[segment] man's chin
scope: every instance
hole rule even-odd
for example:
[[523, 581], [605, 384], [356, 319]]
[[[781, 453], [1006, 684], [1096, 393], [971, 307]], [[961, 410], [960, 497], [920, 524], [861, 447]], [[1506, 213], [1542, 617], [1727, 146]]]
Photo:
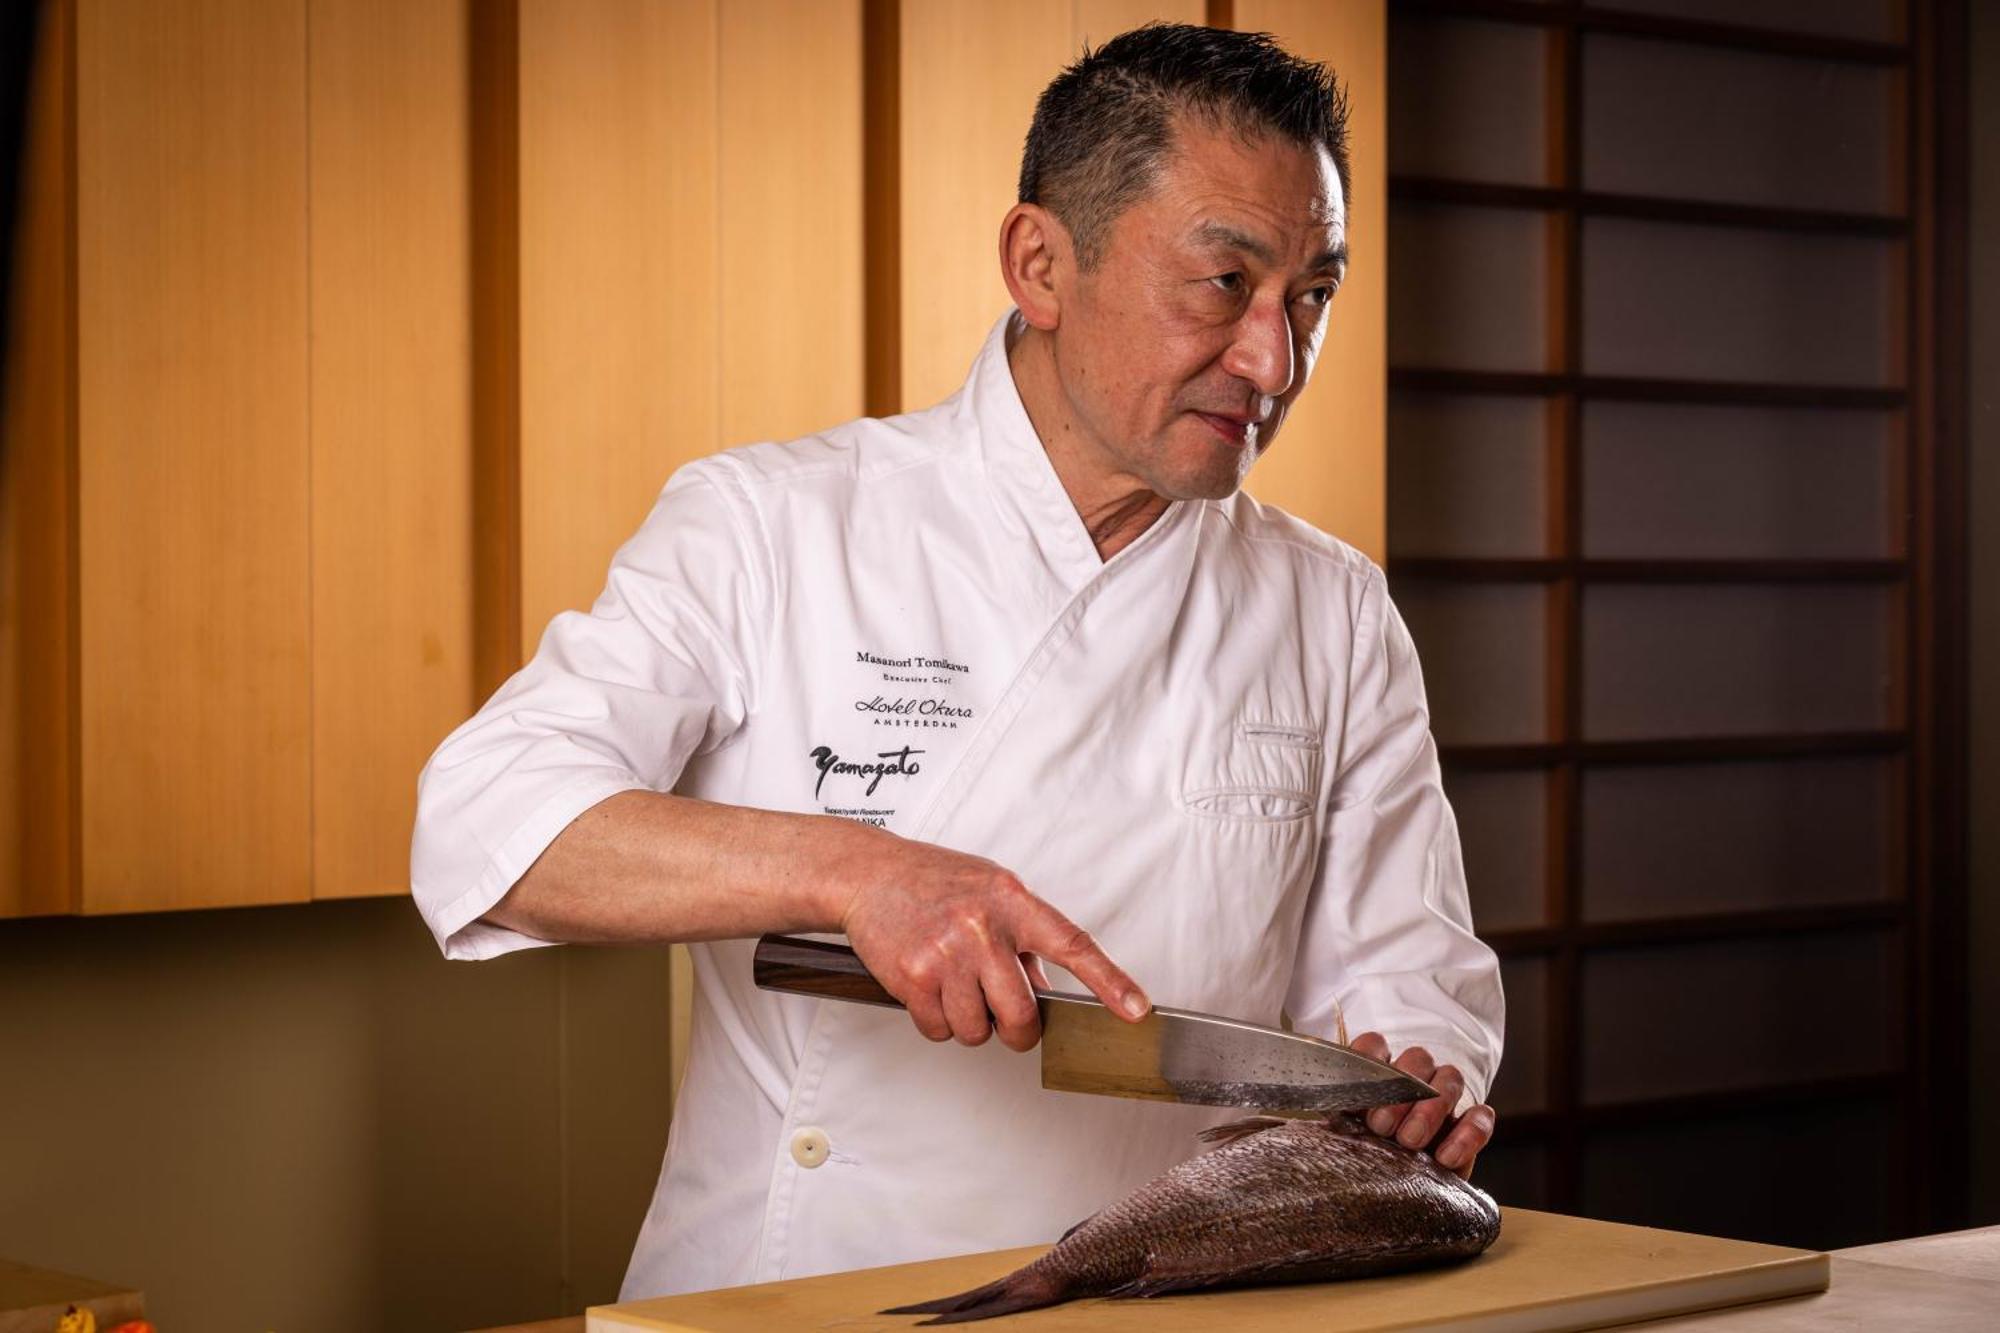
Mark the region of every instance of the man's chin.
[[1155, 475], [1146, 479], [1150, 490], [1171, 500], [1225, 500], [1241, 489], [1252, 465], [1266, 451], [1264, 447], [1253, 446], [1249, 448], [1218, 448], [1198, 454], [1184, 454], [1169, 461], [1175, 465], [1170, 475]]
[[1265, 450], [1252, 445], [1230, 461], [1230, 466], [1218, 468], [1209, 480], [1209, 484], [1204, 490], [1203, 498], [1218, 500], [1227, 499], [1242, 488], [1251, 469]]
[[1246, 467], [1239, 470], [1207, 476], [1183, 479], [1171, 487], [1155, 487], [1156, 492], [1172, 500], [1225, 500], [1235, 494], [1242, 486], [1248, 471]]

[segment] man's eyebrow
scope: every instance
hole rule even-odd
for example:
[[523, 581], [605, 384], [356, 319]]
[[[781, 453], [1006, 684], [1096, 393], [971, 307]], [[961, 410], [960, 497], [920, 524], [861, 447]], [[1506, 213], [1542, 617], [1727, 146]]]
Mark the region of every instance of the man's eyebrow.
[[[1193, 234], [1195, 242], [1207, 246], [1217, 246], [1246, 252], [1267, 266], [1275, 264], [1275, 256], [1267, 245], [1246, 233], [1220, 222], [1209, 220], [1199, 224]], [[1316, 256], [1309, 267], [1310, 272], [1346, 267], [1348, 256], [1346, 244], [1342, 242], [1339, 246], [1322, 252]]]
[[1224, 223], [1209, 220], [1203, 222], [1195, 229], [1194, 238], [1198, 243], [1208, 246], [1218, 246], [1247, 252], [1267, 266], [1276, 262], [1273, 253], [1268, 246], [1254, 238]]

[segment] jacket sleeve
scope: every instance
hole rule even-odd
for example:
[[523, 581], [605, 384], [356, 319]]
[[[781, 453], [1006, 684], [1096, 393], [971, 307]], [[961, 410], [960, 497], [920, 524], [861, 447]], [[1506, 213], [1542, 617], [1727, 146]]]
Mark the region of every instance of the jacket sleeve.
[[610, 795], [632, 789], [669, 790], [691, 757], [726, 744], [753, 706], [757, 627], [769, 622], [770, 562], [747, 498], [721, 460], [709, 459], [682, 469], [668, 482], [642, 526], [615, 554], [605, 587], [588, 613], [565, 611], [551, 620], [533, 657], [435, 751], [420, 776], [411, 870], [414, 901], [449, 959], [478, 959], [544, 943], [481, 919], [572, 820]]
[[1358, 607], [1343, 720], [1336, 735], [1336, 766], [1315, 882], [1308, 901], [1287, 1009], [1297, 1029], [1330, 1038], [1379, 1030], [1395, 1052], [1420, 1044], [1441, 1064], [1457, 1065], [1468, 1086], [1464, 1106], [1485, 1099], [1500, 1060], [1505, 1005], [1495, 955], [1473, 933], [1455, 818], [1444, 795], [1415, 646], [1388, 596], [1381, 570], [1372, 567]]

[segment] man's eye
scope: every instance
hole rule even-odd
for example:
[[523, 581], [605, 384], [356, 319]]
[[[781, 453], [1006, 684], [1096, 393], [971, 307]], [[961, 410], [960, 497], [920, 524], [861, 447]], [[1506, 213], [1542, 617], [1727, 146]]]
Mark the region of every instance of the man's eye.
[[1243, 279], [1240, 273], [1232, 272], [1216, 276], [1209, 279], [1210, 282], [1215, 284], [1222, 290], [1232, 293], [1240, 289]]
[[1317, 287], [1310, 289], [1303, 295], [1309, 305], [1315, 308], [1323, 308], [1329, 305], [1337, 289], [1334, 285], [1322, 285]]

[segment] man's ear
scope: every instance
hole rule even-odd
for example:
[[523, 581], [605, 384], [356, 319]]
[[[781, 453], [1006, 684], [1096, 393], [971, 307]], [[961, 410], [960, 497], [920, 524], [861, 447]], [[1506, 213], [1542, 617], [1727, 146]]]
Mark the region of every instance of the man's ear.
[[1045, 332], [1056, 328], [1060, 321], [1061, 298], [1068, 288], [1067, 280], [1073, 273], [1073, 251], [1067, 231], [1050, 211], [1036, 204], [1018, 203], [1005, 215], [1000, 229], [999, 246], [1002, 275], [1012, 299], [1030, 325]]

